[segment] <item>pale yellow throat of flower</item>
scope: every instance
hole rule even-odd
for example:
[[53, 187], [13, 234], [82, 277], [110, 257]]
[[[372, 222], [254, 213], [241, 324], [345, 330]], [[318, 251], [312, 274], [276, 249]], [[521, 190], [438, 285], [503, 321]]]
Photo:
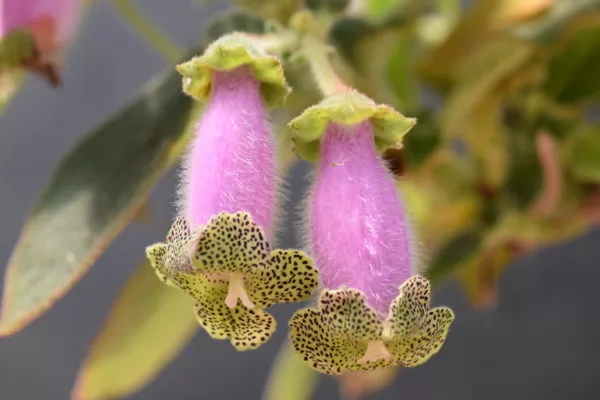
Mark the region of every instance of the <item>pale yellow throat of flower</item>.
[[228, 292], [225, 300], [225, 304], [231, 309], [235, 308], [238, 302], [238, 298], [241, 301], [242, 305], [249, 309], [253, 309], [255, 307], [253, 302], [250, 300], [248, 292], [246, 288], [244, 275], [241, 273], [231, 273], [228, 278], [229, 284], [228, 288]]

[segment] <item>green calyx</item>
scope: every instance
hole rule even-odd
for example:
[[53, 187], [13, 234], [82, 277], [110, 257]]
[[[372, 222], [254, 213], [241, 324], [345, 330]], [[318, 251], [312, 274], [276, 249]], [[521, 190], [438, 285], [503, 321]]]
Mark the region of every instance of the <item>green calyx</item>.
[[296, 153], [305, 160], [312, 162], [317, 161], [319, 156], [320, 139], [330, 123], [336, 123], [348, 125], [354, 125], [370, 119], [374, 129], [376, 146], [379, 151], [400, 144], [405, 134], [416, 124], [416, 119], [406, 117], [389, 106], [377, 104], [368, 97], [356, 91], [348, 91], [330, 95], [317, 104], [308, 108], [300, 115], [289, 122], [288, 126], [292, 131], [292, 137], [294, 141]]
[[210, 96], [212, 79], [212, 71], [230, 71], [243, 66], [250, 67], [256, 78], [261, 84], [261, 92], [266, 105], [270, 107], [279, 107], [284, 105], [290, 90], [285, 78], [282, 64], [277, 57], [267, 54], [261, 47], [257, 46], [249, 35], [235, 32], [221, 37], [210, 45], [203, 54], [176, 66], [176, 70], [183, 76], [183, 91], [190, 96], [200, 101], [206, 100]]

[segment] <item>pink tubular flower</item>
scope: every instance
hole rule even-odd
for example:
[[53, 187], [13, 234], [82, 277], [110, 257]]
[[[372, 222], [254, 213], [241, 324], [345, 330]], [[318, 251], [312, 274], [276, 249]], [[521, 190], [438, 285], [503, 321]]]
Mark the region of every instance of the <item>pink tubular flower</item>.
[[308, 204], [308, 238], [323, 288], [317, 307], [298, 311], [290, 322], [292, 341], [295, 347], [316, 370], [331, 374], [340, 374], [346, 371], [368, 370], [396, 365], [415, 366], [426, 361], [441, 348], [455, 315], [447, 307], [430, 308], [430, 283], [415, 273], [416, 262], [409, 224], [394, 179], [379, 155], [376, 148], [398, 142], [414, 123], [388, 107], [375, 105], [367, 98], [355, 92], [331, 96], [290, 123], [301, 151], [318, 151], [318, 163], [313, 187]]
[[56, 56], [71, 36], [75, 25], [78, 6], [78, 0], [0, 0], [0, 69], [21, 66], [25, 66], [44, 75], [52, 84], [58, 84], [58, 79], [55, 69]]
[[317, 286], [317, 274], [309, 257], [298, 250], [271, 250], [269, 242], [273, 235], [278, 199], [279, 183], [276, 147], [267, 118], [266, 106], [281, 103], [288, 91], [279, 61], [256, 48], [243, 37], [235, 34], [223, 37], [211, 45], [202, 56], [178, 66], [184, 82], [184, 91], [197, 99], [207, 101], [204, 113], [199, 122], [184, 163], [181, 196], [180, 212], [165, 242], [148, 247], [147, 253], [160, 278], [166, 283], [184, 290], [197, 301], [196, 310], [198, 321], [213, 338], [229, 339], [238, 350], [254, 349], [266, 341], [275, 329], [275, 320], [264, 309], [276, 303], [302, 301], [308, 299]]

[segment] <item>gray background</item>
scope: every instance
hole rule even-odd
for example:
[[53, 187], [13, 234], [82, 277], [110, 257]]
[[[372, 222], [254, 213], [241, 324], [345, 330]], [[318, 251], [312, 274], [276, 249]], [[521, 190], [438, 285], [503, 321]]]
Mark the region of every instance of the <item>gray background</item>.
[[[440, 354], [422, 367], [404, 371], [394, 385], [372, 398], [379, 399], [531, 400], [600, 399], [600, 344], [600, 289], [600, 235], [598, 231], [570, 243], [541, 251], [514, 264], [502, 279], [500, 303], [494, 311], [478, 312], [469, 308], [456, 285], [449, 284], [436, 293], [436, 301], [452, 306], [458, 317], [447, 342]], [[106, 2], [97, 1], [71, 50], [63, 73], [64, 85], [56, 92], [36, 78], [30, 80], [0, 120], [0, 268], [9, 257], [25, 217], [48, 180], [52, 170], [74, 142], [131, 99], [147, 79], [166, 66], [165, 62], [124, 24]], [[132, 224], [119, 238], [78, 285], [48, 313], [16, 336], [0, 340], [0, 400], [67, 399], [78, 367], [120, 288], [139, 261], [144, 246], [162, 237], [167, 228], [172, 210], [174, 176], [170, 175], [159, 184], [152, 196], [153, 219], [146, 225]], [[275, 337], [259, 351], [237, 354], [227, 342], [209, 340], [206, 334], [200, 332], [181, 356], [153, 383], [133, 398], [138, 399], [197, 399], [230, 398], [259, 399], [269, 366], [286, 333], [281, 328]], [[219, 6], [197, 7], [192, 0], [145, 0], [138, 3], [159, 26], [181, 45], [188, 47], [200, 36], [204, 22]], [[290, 201], [295, 203], [302, 195], [307, 165], [299, 165], [293, 172], [293, 191]], [[316, 399], [336, 399], [337, 391], [334, 379], [322, 379]], [[293, 245], [294, 228], [289, 220], [284, 245]], [[277, 308], [276, 316], [284, 320], [290, 316], [291, 308]]]

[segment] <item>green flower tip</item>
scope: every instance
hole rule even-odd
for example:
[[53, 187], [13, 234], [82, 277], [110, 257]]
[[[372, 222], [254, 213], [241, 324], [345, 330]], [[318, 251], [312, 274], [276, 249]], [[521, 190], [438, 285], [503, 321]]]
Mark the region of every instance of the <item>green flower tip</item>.
[[355, 125], [368, 119], [372, 121], [375, 134], [375, 144], [380, 151], [400, 143], [405, 135], [416, 123], [416, 119], [406, 117], [389, 106], [377, 104], [368, 97], [356, 91], [348, 91], [329, 96], [317, 104], [308, 108], [300, 115], [291, 121], [288, 126], [292, 131], [292, 135], [295, 145], [295, 149], [299, 156], [309, 161], [317, 161], [319, 152], [319, 140], [331, 122], [349, 125]]
[[316, 308], [303, 309], [295, 313], [290, 322], [290, 337], [295, 350], [301, 354], [304, 360], [319, 372], [336, 375], [349, 371], [371, 370], [400, 365], [407, 367], [415, 367], [427, 361], [441, 349], [455, 316], [451, 309], [444, 307], [430, 308], [430, 284], [424, 277], [414, 276], [406, 281], [400, 288], [400, 295], [392, 302], [387, 318], [381, 318], [367, 303], [363, 293], [355, 289], [344, 288], [336, 290], [323, 290]]
[[191, 233], [184, 218], [178, 216], [166, 238], [166, 242], [149, 246], [146, 251], [152, 266], [162, 281], [187, 293], [196, 302], [196, 316], [199, 323], [213, 339], [229, 339], [233, 346], [240, 351], [256, 349], [270, 338], [276, 327], [275, 319], [265, 309], [275, 304], [308, 300], [318, 285], [318, 275], [310, 258], [299, 250], [271, 250], [262, 230], [252, 219], [248, 213], [239, 212], [234, 214], [222, 213], [215, 216], [197, 232]]
[[183, 91], [197, 100], [202, 101], [206, 100], [210, 94], [212, 78], [211, 70], [228, 71], [247, 65], [251, 68], [256, 78], [261, 84], [261, 92], [266, 105], [273, 107], [283, 106], [287, 97], [291, 90], [287, 84], [281, 62], [277, 57], [267, 54], [261, 47], [257, 46], [247, 34], [235, 32], [221, 37], [212, 43], [203, 54], [176, 66], [177, 71], [183, 76]]

